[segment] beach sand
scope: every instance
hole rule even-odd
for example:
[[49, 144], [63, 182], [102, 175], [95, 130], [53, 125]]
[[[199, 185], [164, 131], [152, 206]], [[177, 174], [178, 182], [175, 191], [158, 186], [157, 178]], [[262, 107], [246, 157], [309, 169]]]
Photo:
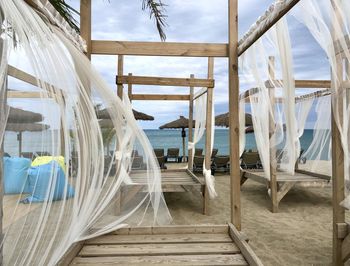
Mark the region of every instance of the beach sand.
[[[295, 186], [280, 203], [279, 213], [270, 213], [270, 200], [264, 185], [248, 180], [242, 188], [241, 198], [242, 202], [242, 231], [248, 236], [250, 245], [265, 265], [331, 265], [332, 255], [332, 223], [331, 186], [323, 188], [306, 188]], [[216, 180], [216, 189], [219, 197], [210, 201], [210, 216], [201, 215], [201, 201], [198, 196], [190, 193], [169, 193], [165, 195], [167, 202], [175, 224], [222, 224], [230, 221], [230, 206], [229, 175], [217, 175]], [[169, 168], [173, 168], [177, 165], [169, 165]], [[350, 216], [347, 212], [348, 220], [350, 220]]]

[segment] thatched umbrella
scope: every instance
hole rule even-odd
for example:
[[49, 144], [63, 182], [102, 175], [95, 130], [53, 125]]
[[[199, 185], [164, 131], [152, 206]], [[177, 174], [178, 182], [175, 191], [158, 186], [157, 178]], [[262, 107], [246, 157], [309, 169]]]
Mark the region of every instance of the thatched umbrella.
[[40, 122], [43, 120], [43, 116], [41, 114], [33, 112], [20, 109], [12, 107], [10, 107], [9, 113], [7, 121], [9, 123], [33, 123]]
[[[215, 117], [215, 124], [216, 126], [225, 127], [229, 127], [229, 113], [226, 113], [219, 115]], [[252, 115], [248, 113], [246, 113], [245, 116], [245, 125], [246, 127], [251, 126], [253, 125], [252, 120]]]
[[27, 123], [7, 123], [6, 126], [6, 131], [18, 132], [16, 133], [18, 133], [17, 138], [17, 139], [19, 142], [19, 155], [21, 154], [22, 150], [22, 133], [26, 131], [35, 132], [43, 131], [48, 129], [51, 127], [50, 126], [45, 124]]
[[[154, 119], [154, 117], [141, 112], [137, 111], [133, 109], [133, 111], [132, 109], [135, 119], [138, 120], [153, 121]], [[111, 119], [109, 113], [107, 109], [101, 109], [103, 110], [98, 110], [96, 111], [98, 119]]]
[[[180, 118], [178, 119], [163, 125], [158, 128], [161, 129], [182, 129], [181, 133], [183, 145], [183, 158], [185, 158], [185, 141], [186, 135], [185, 128], [188, 128], [189, 126], [189, 119], [185, 118], [184, 116], [180, 116]], [[194, 124], [194, 121], [193, 122]]]

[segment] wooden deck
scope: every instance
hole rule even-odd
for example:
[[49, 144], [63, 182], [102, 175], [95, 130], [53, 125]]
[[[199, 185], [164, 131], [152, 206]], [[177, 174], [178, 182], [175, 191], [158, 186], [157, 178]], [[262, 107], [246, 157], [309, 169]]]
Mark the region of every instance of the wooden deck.
[[[207, 215], [206, 210], [208, 210], [208, 199], [205, 192], [206, 187], [204, 182], [199, 179], [193, 172], [187, 169], [171, 169], [167, 170], [162, 170], [161, 172], [162, 192], [190, 192], [198, 196], [202, 200], [203, 206], [203, 213]], [[146, 175], [144, 171], [133, 171], [130, 176], [132, 183], [127, 185], [127, 187], [133, 186], [138, 192], [143, 191], [148, 191], [148, 188], [145, 186], [148, 184]]]
[[[278, 207], [279, 203], [292, 188], [296, 185], [304, 187], [310, 187], [314, 186], [321, 187], [330, 186], [330, 177], [325, 175], [312, 173], [306, 171], [300, 170], [296, 170], [295, 174], [293, 175], [281, 172], [277, 172], [276, 181], [277, 179], [277, 201], [274, 205]], [[272, 200], [270, 189], [269, 188], [271, 187], [270, 182], [265, 176], [263, 170], [241, 170], [241, 184], [242, 186], [247, 179], [251, 179], [255, 181], [266, 185], [269, 190], [269, 194]]]
[[162, 265], [262, 265], [260, 261], [249, 246], [247, 242], [231, 223], [228, 225], [219, 225], [201, 226], [202, 225], [186, 226], [149, 227], [137, 228], [123, 228], [113, 233], [95, 238], [84, 242], [71, 261], [71, 265]]

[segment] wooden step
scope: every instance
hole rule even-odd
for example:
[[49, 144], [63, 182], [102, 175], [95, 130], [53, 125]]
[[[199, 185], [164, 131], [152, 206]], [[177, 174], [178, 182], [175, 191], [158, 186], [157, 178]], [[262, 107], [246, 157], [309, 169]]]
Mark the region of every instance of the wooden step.
[[86, 241], [84, 245], [97, 245], [120, 244], [144, 244], [161, 243], [165, 244], [178, 243], [232, 243], [232, 239], [226, 234], [165, 234], [159, 235], [105, 235], [92, 239]]
[[76, 257], [73, 261], [71, 265], [87, 266], [108, 265], [116, 265], [120, 266], [139, 265], [139, 264], [144, 266], [151, 265], [181, 265], [185, 266], [192, 265], [194, 266], [199, 265], [209, 265], [213, 266], [230, 265], [234, 265], [238, 266], [248, 265], [247, 263], [241, 254], [235, 254], [233, 255], [190, 255], [152, 256], [136, 256], [114, 257]]
[[170, 244], [157, 243], [153, 244], [134, 244], [112, 245], [88, 245], [83, 247], [78, 256], [85, 257], [112, 256], [142, 256], [151, 255], [155, 256], [170, 255], [198, 255], [221, 254], [236, 254], [240, 252], [237, 246], [233, 243], [192, 243]]

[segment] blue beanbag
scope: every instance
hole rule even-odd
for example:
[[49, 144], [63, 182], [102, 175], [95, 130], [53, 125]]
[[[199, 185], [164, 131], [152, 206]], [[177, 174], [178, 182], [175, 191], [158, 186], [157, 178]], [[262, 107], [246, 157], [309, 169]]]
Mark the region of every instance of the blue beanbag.
[[74, 196], [74, 189], [69, 185], [67, 181], [63, 170], [56, 161], [51, 161], [50, 163], [38, 166], [31, 167], [28, 172], [29, 188], [32, 195], [22, 200], [23, 203], [51, 201], [55, 201], [60, 200]]
[[14, 157], [3, 157], [4, 167], [4, 190], [5, 194], [12, 194], [29, 193], [30, 191], [28, 186], [27, 177], [29, 168], [31, 164], [31, 160], [26, 158]]

